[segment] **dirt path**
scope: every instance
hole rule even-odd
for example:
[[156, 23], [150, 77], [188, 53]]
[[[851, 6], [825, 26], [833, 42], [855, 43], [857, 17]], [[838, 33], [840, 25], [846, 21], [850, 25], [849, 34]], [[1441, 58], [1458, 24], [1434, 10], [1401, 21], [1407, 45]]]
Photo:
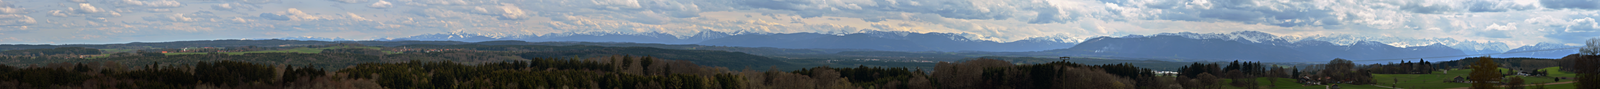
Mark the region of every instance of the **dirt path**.
[[1384, 88], [1399, 89], [1404, 89], [1402, 88], [1398, 88], [1386, 86], [1376, 85], [1371, 85], [1374, 86]]
[[[1575, 82], [1573, 81], [1568, 81], [1564, 82], [1560, 82], [1550, 83], [1546, 83], [1543, 85], [1547, 85], [1562, 84], [1567, 84]], [[1447, 88], [1450, 89], [1468, 89], [1471, 87], [1459, 87], [1457, 88]], [[1521, 85], [1524, 86], [1533, 86], [1536, 84], [1523, 84], [1525, 85]]]

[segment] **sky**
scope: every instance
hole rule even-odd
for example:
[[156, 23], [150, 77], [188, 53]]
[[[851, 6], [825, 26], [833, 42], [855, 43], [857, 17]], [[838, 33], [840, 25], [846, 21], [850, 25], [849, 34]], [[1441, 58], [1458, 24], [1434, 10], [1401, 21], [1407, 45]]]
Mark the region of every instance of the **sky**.
[[873, 31], [896, 31], [930, 33], [959, 33], [969, 38], [1005, 42], [1034, 38], [1081, 40], [1101, 36], [1145, 35], [1183, 32], [1204, 33], [1223, 33], [1243, 31], [1257, 31], [1277, 35], [1281, 39], [1305, 39], [1352, 43], [1359, 41], [1378, 41], [1404, 47], [1441, 43], [1461, 47], [1514, 47], [1545, 43], [1575, 45], [1588, 38], [1600, 37], [1600, 25], [1594, 18], [1600, 18], [1600, 1], [1590, 0], [0, 0], [0, 44], [95, 44], [194, 40], [314, 37], [366, 40], [399, 38], [427, 34], [473, 34], [496, 37], [538, 36], [560, 34], [633, 33], [664, 33], [685, 37], [704, 32], [749, 33], [818, 33], [843, 34]]

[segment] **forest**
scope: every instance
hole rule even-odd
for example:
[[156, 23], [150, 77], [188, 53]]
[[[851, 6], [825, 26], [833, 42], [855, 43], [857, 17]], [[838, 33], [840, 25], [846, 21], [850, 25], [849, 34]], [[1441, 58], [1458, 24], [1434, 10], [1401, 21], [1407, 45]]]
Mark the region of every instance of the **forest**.
[[[403, 62], [377, 63], [361, 63], [342, 68], [327, 70], [316, 65], [302, 66], [243, 62], [257, 59], [224, 59], [166, 64], [156, 63], [127, 65], [116, 62], [64, 62], [25, 66], [1, 66], [0, 88], [85, 88], [108, 89], [231, 88], [328, 88], [351, 89], [384, 88], [445, 88], [468, 89], [499, 88], [573, 88], [686, 89], [807, 89], [824, 88], [831, 89], [854, 88], [905, 89], [996, 87], [1007, 88], [1080, 88], [1125, 89], [1138, 88], [1138, 84], [1163, 85], [1171, 81], [1162, 82], [1144, 69], [1123, 65], [1084, 65], [1066, 62], [1014, 65], [1001, 60], [983, 59], [950, 63], [939, 63], [936, 69], [945, 71], [925, 71], [921, 69], [871, 67], [860, 66], [851, 68], [817, 67], [786, 72], [780, 71], [731, 70], [725, 67], [702, 66], [688, 61], [621, 55], [589, 58], [540, 58], [491, 62], [466, 63], [453, 60], [431, 61], [411, 60]], [[1133, 79], [1156, 79], [1147, 84]], [[187, 58], [195, 56], [160, 56], [175, 58]], [[158, 59], [149, 57], [130, 57], [137, 58]], [[322, 59], [327, 60], [349, 60], [345, 59]]]

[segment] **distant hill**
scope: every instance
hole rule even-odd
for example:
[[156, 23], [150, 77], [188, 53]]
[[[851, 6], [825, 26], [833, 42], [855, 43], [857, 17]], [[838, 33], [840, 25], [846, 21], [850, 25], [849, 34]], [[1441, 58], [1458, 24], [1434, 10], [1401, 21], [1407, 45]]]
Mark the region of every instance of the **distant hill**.
[[[1558, 59], [1542, 58], [1513, 57], [1505, 58], [1507, 57], [1494, 57], [1489, 58], [1503, 67], [1517, 67], [1538, 68], [1553, 67], [1558, 65], [1552, 63], [1558, 63]], [[1469, 57], [1455, 60], [1443, 61], [1435, 62], [1435, 67], [1442, 68], [1466, 68], [1473, 63], [1477, 62], [1479, 57]], [[1522, 63], [1524, 62], [1540, 62], [1538, 63]], [[1533, 65], [1524, 65], [1526, 64], [1535, 64]]]
[[646, 47], [613, 47], [591, 46], [555, 46], [533, 45], [490, 45], [468, 44], [466, 45], [408, 45], [399, 47], [416, 48], [455, 48], [490, 51], [506, 51], [523, 52], [516, 55], [525, 59], [540, 58], [586, 58], [610, 56], [615, 55], [630, 55], [636, 57], [641, 57], [648, 56], [657, 58], [677, 60], [684, 60], [693, 62], [697, 64], [706, 65], [730, 67], [757, 66], [784, 66], [790, 64], [765, 57], [738, 52], [719, 51], [711, 50], [686, 50], [666, 49]]
[[346, 43], [355, 43], [372, 46], [394, 46], [420, 44], [448, 45], [455, 44], [467, 44], [467, 42], [451, 41], [324, 41], [300, 40], [264, 39], [266, 40], [207, 40], [185, 41], [161, 42], [137, 42], [117, 44], [77, 44], [55, 45], [12, 44], [0, 44], [0, 50], [44, 49], [63, 47], [80, 47], [100, 49], [142, 49], [165, 48], [203, 47], [243, 47], [247, 46], [268, 47], [293, 46], [318, 45]]

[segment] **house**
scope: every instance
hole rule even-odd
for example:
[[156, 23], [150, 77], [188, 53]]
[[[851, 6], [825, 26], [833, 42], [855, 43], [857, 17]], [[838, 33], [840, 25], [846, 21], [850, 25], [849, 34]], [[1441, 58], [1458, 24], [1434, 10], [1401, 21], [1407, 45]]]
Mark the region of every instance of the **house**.
[[1454, 79], [1450, 81], [1453, 82], [1459, 82], [1457, 83], [1461, 82], [1464, 82], [1465, 78], [1460, 76], [1455, 76], [1457, 77], [1453, 78]]

